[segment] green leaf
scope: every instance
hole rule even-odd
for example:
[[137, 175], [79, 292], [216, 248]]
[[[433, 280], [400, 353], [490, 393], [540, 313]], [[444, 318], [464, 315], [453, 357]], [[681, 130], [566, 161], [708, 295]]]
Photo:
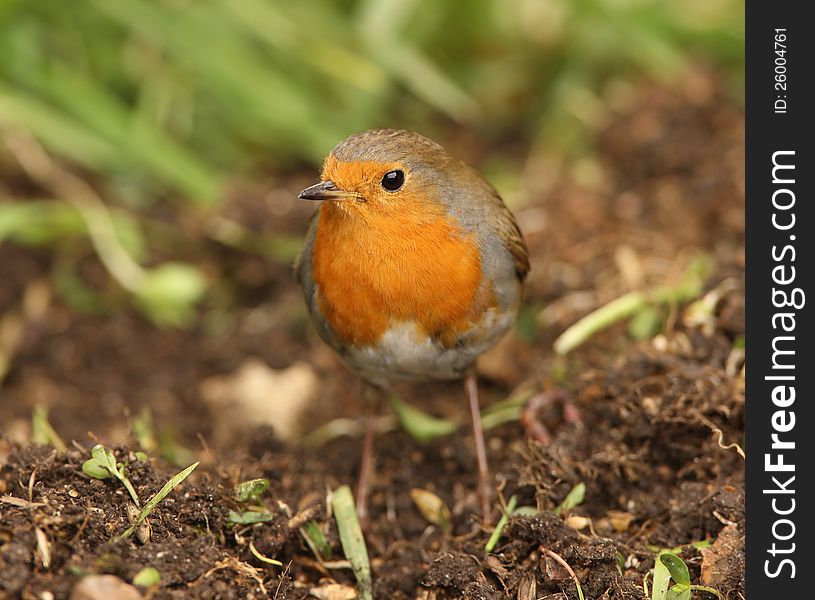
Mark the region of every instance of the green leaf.
[[537, 508], [533, 506], [520, 506], [515, 509], [512, 514], [514, 516], [527, 516], [525, 517], [535, 516], [539, 514], [539, 512]]
[[160, 572], [155, 567], [145, 567], [136, 574], [133, 579], [133, 584], [142, 587], [150, 587], [159, 584], [161, 580]]
[[106, 479], [115, 476], [116, 471], [115, 462], [110, 460], [108, 456], [108, 451], [100, 444], [96, 444], [91, 451], [91, 458], [82, 463], [82, 468], [83, 472], [93, 478], [100, 479]]
[[271, 521], [275, 519], [275, 515], [270, 513], [254, 511], [247, 511], [239, 513], [230, 509], [228, 520], [230, 523], [239, 524], [252, 524]]
[[96, 479], [106, 479], [112, 477], [112, 475], [104, 465], [100, 465], [95, 459], [91, 458], [83, 462], [82, 467], [82, 471], [89, 476]]
[[56, 262], [53, 272], [53, 280], [56, 291], [61, 298], [73, 308], [84, 314], [92, 314], [104, 312], [105, 305], [102, 296], [88, 286], [78, 274], [74, 264], [68, 264], [68, 260], [64, 259]]
[[133, 420], [132, 425], [132, 433], [140, 447], [148, 451], [154, 451], [158, 445], [154, 431], [153, 420], [149, 409], [145, 406]]
[[492, 404], [487, 407], [482, 414], [482, 427], [485, 431], [492, 428], [508, 422], [515, 421], [519, 419], [524, 407], [535, 393], [535, 389], [528, 385], [523, 384], [511, 394], [508, 398]]
[[666, 566], [658, 559], [655, 562], [653, 578], [653, 585], [651, 597], [651, 600], [667, 600], [671, 578], [670, 573]]
[[690, 586], [691, 582], [688, 569], [683, 560], [673, 553], [663, 553], [659, 555], [659, 560], [668, 570], [673, 580], [678, 584], [685, 586]]
[[0, 122], [5, 122], [24, 127], [34, 133], [44, 145], [62, 155], [69, 157], [78, 163], [101, 172], [123, 164], [121, 157], [116, 148], [76, 119], [59, 109], [54, 109], [33, 94], [18, 93], [0, 83]]
[[628, 332], [631, 337], [636, 340], [643, 340], [652, 338], [662, 330], [663, 326], [663, 311], [657, 307], [652, 305], [647, 305], [634, 315], [631, 319], [628, 326]]
[[166, 262], [147, 272], [135, 291], [136, 302], [150, 318], [160, 325], [183, 326], [193, 317], [197, 303], [206, 289], [206, 279], [199, 269], [184, 263]]
[[41, 245], [46, 245], [67, 237], [83, 234], [86, 230], [84, 221], [76, 210], [67, 203], [56, 201], [42, 201], [28, 200], [23, 202], [16, 201], [0, 203], [0, 242], [9, 239], [19, 244], [36, 246]]
[[404, 402], [395, 394], [390, 394], [388, 400], [395, 413], [400, 424], [409, 435], [418, 441], [423, 442], [452, 434], [457, 429], [457, 425], [453, 422], [430, 415], [411, 406]]
[[270, 480], [263, 478], [259, 478], [242, 482], [235, 486], [235, 495], [238, 502], [246, 502], [255, 499], [264, 493], [270, 486]]
[[572, 488], [564, 499], [553, 511], [556, 514], [569, 510], [581, 504], [584, 500], [586, 487], [584, 483], [580, 482]]
[[137, 493], [125, 473], [123, 464], [117, 463], [113, 452], [100, 444], [96, 444], [91, 451], [92, 459], [83, 463], [83, 471], [90, 476], [101, 479], [108, 478], [96, 476], [102, 473], [97, 467], [105, 469], [111, 475], [116, 478], [124, 485], [136, 506], [139, 507], [140, 503]]
[[117, 472], [116, 461], [113, 452], [99, 443], [92, 448], [91, 453], [92, 458], [96, 460], [100, 465], [104, 465], [114, 476]]

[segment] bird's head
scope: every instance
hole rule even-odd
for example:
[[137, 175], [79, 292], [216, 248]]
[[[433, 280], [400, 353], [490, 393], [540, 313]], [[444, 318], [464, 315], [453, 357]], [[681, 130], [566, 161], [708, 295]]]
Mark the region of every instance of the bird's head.
[[404, 130], [383, 129], [367, 131], [353, 135], [338, 144], [325, 159], [320, 182], [300, 192], [299, 198], [331, 202], [332, 207], [348, 215], [370, 216], [398, 215], [407, 212], [428, 212], [437, 215], [444, 209], [439, 199], [456, 185], [454, 175], [459, 171], [460, 163], [451, 158], [441, 146], [419, 134]]

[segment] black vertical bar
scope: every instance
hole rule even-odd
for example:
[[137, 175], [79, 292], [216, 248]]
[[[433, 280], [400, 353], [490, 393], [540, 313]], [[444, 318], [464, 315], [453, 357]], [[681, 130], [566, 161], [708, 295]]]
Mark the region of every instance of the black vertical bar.
[[810, 3], [790, 0], [772, 2], [753, 0], [746, 5], [746, 181], [747, 247], [746, 251], [747, 309], [746, 481], [747, 533], [746, 579], [748, 598], [815, 598], [812, 581], [815, 492], [813, 466], [815, 462], [815, 364], [811, 348], [815, 339], [811, 303], [815, 303], [815, 289], [812, 285], [815, 237], [812, 205], [815, 201], [812, 112], [815, 108], [812, 79], [815, 71], [815, 28], [805, 14]]

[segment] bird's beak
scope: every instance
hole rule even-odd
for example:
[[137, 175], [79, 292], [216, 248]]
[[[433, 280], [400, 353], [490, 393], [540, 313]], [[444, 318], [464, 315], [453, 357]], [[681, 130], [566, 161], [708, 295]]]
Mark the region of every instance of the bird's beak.
[[311, 186], [305, 189], [298, 194], [298, 198], [303, 199], [319, 201], [330, 200], [340, 200], [346, 198], [352, 198], [361, 199], [361, 195], [356, 192], [346, 191], [338, 188], [334, 182], [330, 180], [326, 180]]

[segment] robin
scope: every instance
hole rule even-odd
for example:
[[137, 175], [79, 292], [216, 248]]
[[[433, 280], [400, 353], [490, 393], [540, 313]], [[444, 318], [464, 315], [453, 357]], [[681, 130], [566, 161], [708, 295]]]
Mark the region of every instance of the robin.
[[[515, 219], [494, 188], [471, 167], [449, 155], [441, 146], [416, 132], [386, 129], [359, 132], [339, 143], [324, 160], [320, 182], [302, 191], [298, 198], [322, 202], [309, 225], [303, 249], [295, 264], [295, 274], [303, 289], [307, 307], [320, 337], [337, 352], [346, 365], [374, 386], [387, 389], [395, 382], [464, 379], [470, 407], [478, 466], [479, 492], [485, 521], [489, 509], [488, 469], [477, 395], [475, 366], [476, 358], [495, 344], [514, 325], [529, 267], [528, 251]], [[358, 510], [366, 511], [367, 475], [373, 450], [373, 419], [368, 418], [357, 492]]]

